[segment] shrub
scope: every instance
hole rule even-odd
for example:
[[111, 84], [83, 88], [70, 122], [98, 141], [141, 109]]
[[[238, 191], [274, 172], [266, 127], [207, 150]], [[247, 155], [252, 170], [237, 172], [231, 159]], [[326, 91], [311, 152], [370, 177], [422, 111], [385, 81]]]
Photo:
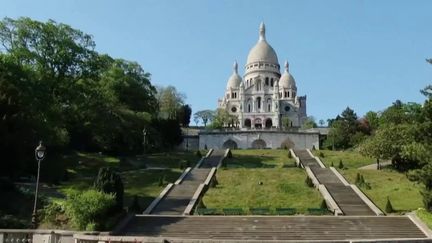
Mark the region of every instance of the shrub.
[[292, 157], [292, 155], [290, 151], [289, 151], [287, 156], [289, 156], [287, 157], [291, 159]]
[[307, 176], [305, 180], [306, 185], [310, 187], [314, 187], [314, 185], [311, 178]]
[[62, 201], [52, 201], [43, 208], [42, 213], [42, 221], [52, 223], [50, 224], [57, 225], [61, 225], [62, 223], [58, 216], [65, 213], [64, 208], [64, 202]]
[[390, 213], [394, 212], [394, 209], [389, 198], [390, 197], [387, 197], [387, 201], [386, 205], [385, 210], [386, 213]]
[[322, 158], [326, 157], [325, 156], [323, 152], [321, 150], [319, 153], [319, 157]]
[[158, 186], [161, 187], [164, 185], [165, 181], [165, 175], [161, 175], [163, 176], [160, 176], [158, 182]]
[[214, 178], [210, 181], [210, 185], [209, 186], [213, 188], [217, 186], [219, 183], [216, 176], [214, 176]]
[[428, 212], [432, 212], [432, 191], [425, 189], [424, 188], [421, 192], [421, 194], [423, 198], [423, 203], [425, 208]]
[[227, 156], [227, 158], [232, 158], [233, 156], [231, 150], [229, 150]]
[[123, 205], [123, 201], [124, 189], [123, 183], [118, 173], [114, 171], [114, 169], [110, 167], [101, 167], [94, 183], [94, 187], [95, 189], [108, 194], [113, 194], [115, 195], [116, 203], [116, 208], [118, 209], [122, 209]]
[[361, 184], [361, 177], [360, 173], [357, 173], [355, 183], [357, 185]]
[[227, 168], [227, 163], [226, 159], [222, 159], [222, 160], [221, 164], [222, 168]]
[[64, 203], [65, 208], [65, 212], [68, 217], [73, 225], [75, 227], [80, 230], [85, 230], [90, 228], [94, 230], [104, 229], [104, 223], [108, 217], [108, 213], [116, 203], [115, 197], [113, 194], [109, 194], [96, 190], [92, 189], [87, 191], [79, 192], [68, 192], [67, 199]]
[[327, 204], [325, 200], [323, 199], [320, 206], [321, 209], [327, 209]]
[[203, 157], [202, 156], [201, 152], [199, 151], [201, 150], [197, 150], [195, 153], [195, 155], [199, 158]]
[[345, 168], [344, 167], [344, 165], [341, 159], [339, 162], [338, 168], [341, 169]]
[[331, 165], [331, 167], [334, 167], [334, 164], [332, 160]]

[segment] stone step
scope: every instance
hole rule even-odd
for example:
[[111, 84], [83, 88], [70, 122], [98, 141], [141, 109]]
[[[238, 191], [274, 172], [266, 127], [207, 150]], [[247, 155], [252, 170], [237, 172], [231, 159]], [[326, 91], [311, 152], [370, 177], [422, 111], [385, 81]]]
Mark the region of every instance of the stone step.
[[408, 217], [401, 216], [371, 217], [364, 217], [346, 216], [342, 217], [322, 216], [301, 217], [297, 216], [286, 217], [282, 216], [273, 217], [233, 216], [226, 217], [218, 216], [165, 217], [153, 217], [137, 216], [126, 229], [125, 235], [140, 235], [170, 237], [188, 239], [240, 240], [338, 240], [361, 239], [379, 239], [398, 238], [405, 239], [426, 237]]

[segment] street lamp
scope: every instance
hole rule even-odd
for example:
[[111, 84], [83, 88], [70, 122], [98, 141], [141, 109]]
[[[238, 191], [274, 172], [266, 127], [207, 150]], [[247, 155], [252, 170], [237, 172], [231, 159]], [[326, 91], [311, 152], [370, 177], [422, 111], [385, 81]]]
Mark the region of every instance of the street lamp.
[[145, 149], [146, 139], [147, 131], [145, 127], [143, 130], [143, 156], [145, 153]]
[[40, 167], [40, 163], [45, 157], [46, 153], [46, 149], [41, 140], [35, 150], [35, 157], [38, 163], [38, 167], [36, 184], [35, 195], [34, 206], [32, 216], [32, 224], [35, 229], [37, 225], [37, 210], [36, 212], [37, 207], [38, 187], [39, 187]]

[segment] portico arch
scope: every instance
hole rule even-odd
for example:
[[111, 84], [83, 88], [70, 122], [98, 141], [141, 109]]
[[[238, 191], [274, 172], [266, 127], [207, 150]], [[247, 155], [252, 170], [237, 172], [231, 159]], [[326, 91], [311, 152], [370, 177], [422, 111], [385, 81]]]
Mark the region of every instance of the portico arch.
[[271, 128], [272, 126], [272, 120], [273, 119], [270, 118], [266, 119], [265, 124], [265, 128]]
[[244, 126], [248, 128], [251, 128], [251, 120], [248, 118], [244, 120]]
[[285, 149], [293, 149], [295, 146], [294, 142], [292, 142], [292, 140], [288, 138], [286, 138], [281, 144], [280, 148]]
[[222, 147], [225, 149], [237, 149], [238, 147], [237, 143], [231, 139], [228, 139], [228, 140], [224, 142]]
[[254, 141], [253, 141], [251, 145], [252, 145], [252, 148], [257, 149], [265, 149], [266, 147], [266, 142], [262, 139], [258, 139]]

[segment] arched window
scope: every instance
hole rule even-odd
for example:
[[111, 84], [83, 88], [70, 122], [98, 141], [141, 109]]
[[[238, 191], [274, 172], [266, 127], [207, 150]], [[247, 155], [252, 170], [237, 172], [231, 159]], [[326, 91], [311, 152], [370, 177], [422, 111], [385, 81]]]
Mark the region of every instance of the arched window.
[[287, 96], [287, 92], [285, 90], [284, 95], [285, 99]]
[[274, 81], [272, 77], [271, 82], [271, 87], [275, 86], [274, 85]]
[[290, 92], [288, 90], [287, 95], [288, 93], [287, 97], [290, 97]]
[[269, 84], [269, 78], [267, 76], [265, 79], [265, 85], [268, 86]]
[[251, 112], [251, 104], [248, 104], [248, 112]]
[[257, 100], [257, 108], [260, 109], [261, 109], [261, 97], [258, 97]]

